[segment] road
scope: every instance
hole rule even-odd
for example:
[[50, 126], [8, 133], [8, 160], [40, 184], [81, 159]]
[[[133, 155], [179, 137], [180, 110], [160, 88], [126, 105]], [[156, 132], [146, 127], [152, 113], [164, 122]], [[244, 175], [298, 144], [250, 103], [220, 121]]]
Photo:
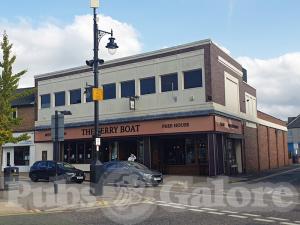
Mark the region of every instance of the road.
[[[24, 225], [29, 224], [73, 224], [143, 224], [147, 225], [174, 224], [228, 224], [232, 225], [237, 224], [265, 224], [300, 225], [300, 202], [299, 198], [300, 188], [300, 168], [298, 167], [287, 171], [269, 175], [264, 178], [258, 178], [248, 182], [244, 182], [230, 183], [224, 178], [211, 179], [204, 182], [199, 182], [168, 180], [160, 188], [151, 188], [106, 187], [104, 196], [95, 200], [94, 204], [84, 204], [88, 198], [80, 191], [71, 194], [71, 200], [77, 193], [81, 193], [81, 197], [76, 199], [80, 201], [81, 205], [68, 203], [69, 207], [57, 208], [48, 207], [44, 205], [38, 211], [17, 215], [4, 215], [0, 216], [0, 224], [20, 224]], [[33, 187], [44, 186], [46, 187], [52, 184], [46, 183], [36, 183]], [[79, 186], [72, 185], [70, 189], [74, 190], [78, 187], [85, 187], [85, 185]], [[23, 198], [23, 200], [33, 198], [31, 195]], [[44, 195], [42, 199], [52, 199]]]

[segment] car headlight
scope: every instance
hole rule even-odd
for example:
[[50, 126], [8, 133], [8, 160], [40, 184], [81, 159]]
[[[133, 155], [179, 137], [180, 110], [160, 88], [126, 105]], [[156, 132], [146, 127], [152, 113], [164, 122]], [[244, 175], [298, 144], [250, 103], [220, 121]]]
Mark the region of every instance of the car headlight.
[[72, 176], [75, 176], [75, 173], [66, 173], [66, 175], [74, 177]]

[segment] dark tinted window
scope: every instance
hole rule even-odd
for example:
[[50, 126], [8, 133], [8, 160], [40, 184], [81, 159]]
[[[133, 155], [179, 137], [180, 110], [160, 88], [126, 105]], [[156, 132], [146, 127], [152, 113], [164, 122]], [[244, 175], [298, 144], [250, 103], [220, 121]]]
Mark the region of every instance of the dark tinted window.
[[77, 89], [75, 90], [71, 90], [70, 93], [70, 104], [77, 104], [81, 103], [81, 89]]
[[104, 99], [104, 100], [109, 99], [115, 99], [116, 97], [116, 84], [114, 83], [110, 83], [112, 84], [107, 84], [103, 85]]
[[14, 147], [14, 162], [15, 166], [22, 166], [29, 165], [29, 155], [30, 157], [29, 150], [29, 146], [17, 146], [19, 147]]
[[198, 87], [202, 87], [202, 70], [200, 69], [198, 70], [196, 70], [184, 72], [184, 89], [186, 89]]
[[135, 80], [133, 80], [129, 81], [121, 82], [121, 95], [122, 99], [124, 97], [130, 97], [135, 96]]
[[63, 91], [64, 92], [59, 92], [55, 93], [55, 106], [64, 106], [65, 104], [65, 92]]
[[44, 169], [47, 168], [47, 161], [42, 161], [40, 162], [39, 162], [38, 166], [40, 169]]
[[140, 80], [140, 91], [141, 93], [139, 94], [143, 95], [155, 93], [155, 77], [151, 77], [149, 78], [145, 78]]
[[41, 95], [41, 108], [50, 108], [50, 94], [44, 94], [46, 95]]
[[176, 72], [175, 74], [163, 75], [161, 77], [161, 92], [166, 92], [171, 91], [178, 90], [178, 77]]
[[54, 162], [50, 161], [48, 161], [48, 168], [50, 169], [54, 169], [56, 166]]
[[86, 102], [92, 102], [93, 101], [92, 96], [92, 87], [89, 87], [85, 89], [86, 98]]

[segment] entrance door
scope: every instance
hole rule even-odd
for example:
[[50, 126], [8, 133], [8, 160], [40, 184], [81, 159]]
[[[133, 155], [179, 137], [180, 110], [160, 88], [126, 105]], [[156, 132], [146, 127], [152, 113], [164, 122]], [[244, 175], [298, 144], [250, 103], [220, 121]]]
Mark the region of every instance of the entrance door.
[[10, 166], [11, 164], [10, 152], [7, 152], [7, 156], [6, 157], [7, 161], [7, 165], [5, 166]]
[[226, 165], [227, 169], [227, 174], [230, 175], [235, 175], [239, 173], [242, 173], [242, 155], [241, 144], [241, 140], [237, 139], [227, 139], [227, 143], [226, 147], [227, 157]]

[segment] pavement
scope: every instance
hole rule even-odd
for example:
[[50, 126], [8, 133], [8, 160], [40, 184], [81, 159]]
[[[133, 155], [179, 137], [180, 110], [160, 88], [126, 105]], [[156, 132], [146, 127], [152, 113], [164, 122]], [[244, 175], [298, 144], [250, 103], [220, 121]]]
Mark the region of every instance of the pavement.
[[[96, 197], [89, 194], [89, 182], [81, 184], [59, 184], [58, 195], [53, 194], [53, 183], [47, 182], [31, 183], [25, 175], [20, 177], [22, 189], [5, 192], [0, 192], [0, 224], [134, 224], [259, 224], [265, 224], [300, 225], [300, 218], [299, 214], [300, 208], [300, 165], [293, 165], [284, 168], [267, 171], [263, 173], [232, 177], [219, 176], [214, 178], [181, 176], [165, 176], [164, 184], [158, 187], [134, 188], [123, 186], [105, 186], [103, 195]], [[60, 223], [55, 223], [59, 219]]]

